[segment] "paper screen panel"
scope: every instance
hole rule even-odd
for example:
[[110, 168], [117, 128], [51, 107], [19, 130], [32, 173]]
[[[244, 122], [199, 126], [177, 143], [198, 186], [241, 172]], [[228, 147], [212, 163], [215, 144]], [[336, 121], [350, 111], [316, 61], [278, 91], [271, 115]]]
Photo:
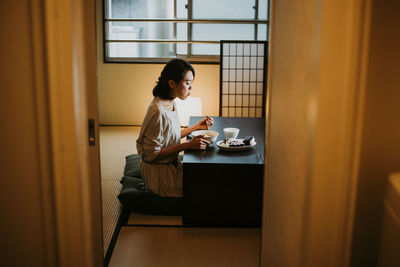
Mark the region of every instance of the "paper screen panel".
[[267, 48], [268, 42], [262, 41], [221, 41], [220, 88], [220, 116], [235, 117], [265, 117], [266, 78], [267, 66]]

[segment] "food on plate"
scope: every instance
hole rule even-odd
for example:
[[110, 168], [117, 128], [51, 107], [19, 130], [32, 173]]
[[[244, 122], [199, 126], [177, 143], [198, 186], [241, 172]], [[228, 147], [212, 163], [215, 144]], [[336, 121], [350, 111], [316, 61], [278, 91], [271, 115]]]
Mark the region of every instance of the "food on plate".
[[224, 145], [231, 147], [235, 147], [250, 146], [256, 143], [255, 142], [254, 136], [248, 136], [243, 139], [226, 138], [223, 143], [224, 143]]
[[247, 136], [243, 139], [243, 143], [246, 145], [251, 145], [252, 143], [253, 141], [254, 143], [254, 136]]
[[243, 139], [238, 139], [228, 138], [226, 139], [225, 140], [225, 144], [229, 146], [230, 147], [237, 147], [244, 146]]

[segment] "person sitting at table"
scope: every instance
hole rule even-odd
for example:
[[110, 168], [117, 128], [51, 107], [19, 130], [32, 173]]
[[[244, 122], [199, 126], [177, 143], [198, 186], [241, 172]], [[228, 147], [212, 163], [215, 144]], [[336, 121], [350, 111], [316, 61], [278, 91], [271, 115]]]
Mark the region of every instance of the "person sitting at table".
[[190, 127], [181, 129], [176, 106], [174, 99], [178, 98], [185, 100], [191, 93], [195, 72], [190, 63], [180, 59], [173, 59], [167, 63], [162, 71], [157, 83], [153, 90], [153, 99], [149, 105], [142, 126], [139, 136], [136, 142], [138, 154], [142, 157], [140, 164], [140, 170], [147, 188], [154, 193], [163, 197], [182, 197], [183, 181], [183, 175], [182, 164], [178, 157], [179, 152], [187, 149], [204, 150], [210, 142], [200, 135], [193, 138], [188, 142], [181, 143], [181, 138], [185, 137], [195, 130], [204, 129], [208, 129], [213, 123], [213, 119], [208, 117], [203, 118], [196, 124]]

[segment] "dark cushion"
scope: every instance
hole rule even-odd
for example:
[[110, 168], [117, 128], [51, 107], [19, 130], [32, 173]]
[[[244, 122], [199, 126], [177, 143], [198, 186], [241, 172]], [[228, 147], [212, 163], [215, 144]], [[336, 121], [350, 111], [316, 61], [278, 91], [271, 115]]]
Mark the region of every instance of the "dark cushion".
[[143, 180], [136, 177], [124, 176], [121, 181], [123, 186], [118, 198], [123, 206], [137, 212], [142, 213], [149, 214], [172, 215], [182, 215], [182, 208], [183, 202], [181, 197], [162, 197], [158, 195], [151, 192], [145, 185]]
[[[126, 156], [126, 164], [124, 170], [124, 176], [121, 180], [122, 185], [122, 189], [118, 197], [118, 198], [123, 206], [139, 213], [167, 215], [181, 215], [183, 202], [181, 197], [162, 197], [148, 190], [144, 183], [140, 170], [140, 165], [141, 155], [133, 154]], [[178, 157], [182, 160], [182, 156]]]
[[136, 177], [140, 178], [142, 177], [140, 171], [140, 164], [141, 156], [136, 154], [134, 154], [126, 156], [126, 163], [124, 171], [124, 176]]

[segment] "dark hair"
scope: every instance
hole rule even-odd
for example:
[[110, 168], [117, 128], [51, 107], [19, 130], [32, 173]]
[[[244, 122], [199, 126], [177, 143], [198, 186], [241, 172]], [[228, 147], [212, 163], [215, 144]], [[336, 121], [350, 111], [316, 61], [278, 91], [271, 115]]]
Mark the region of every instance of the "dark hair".
[[175, 83], [179, 83], [183, 79], [186, 72], [190, 70], [193, 74], [193, 78], [195, 76], [195, 72], [193, 68], [190, 63], [181, 59], [173, 59], [167, 63], [162, 71], [157, 83], [153, 90], [153, 96], [157, 96], [163, 99], [173, 99], [171, 95], [171, 89], [168, 83], [169, 80], [173, 80]]

